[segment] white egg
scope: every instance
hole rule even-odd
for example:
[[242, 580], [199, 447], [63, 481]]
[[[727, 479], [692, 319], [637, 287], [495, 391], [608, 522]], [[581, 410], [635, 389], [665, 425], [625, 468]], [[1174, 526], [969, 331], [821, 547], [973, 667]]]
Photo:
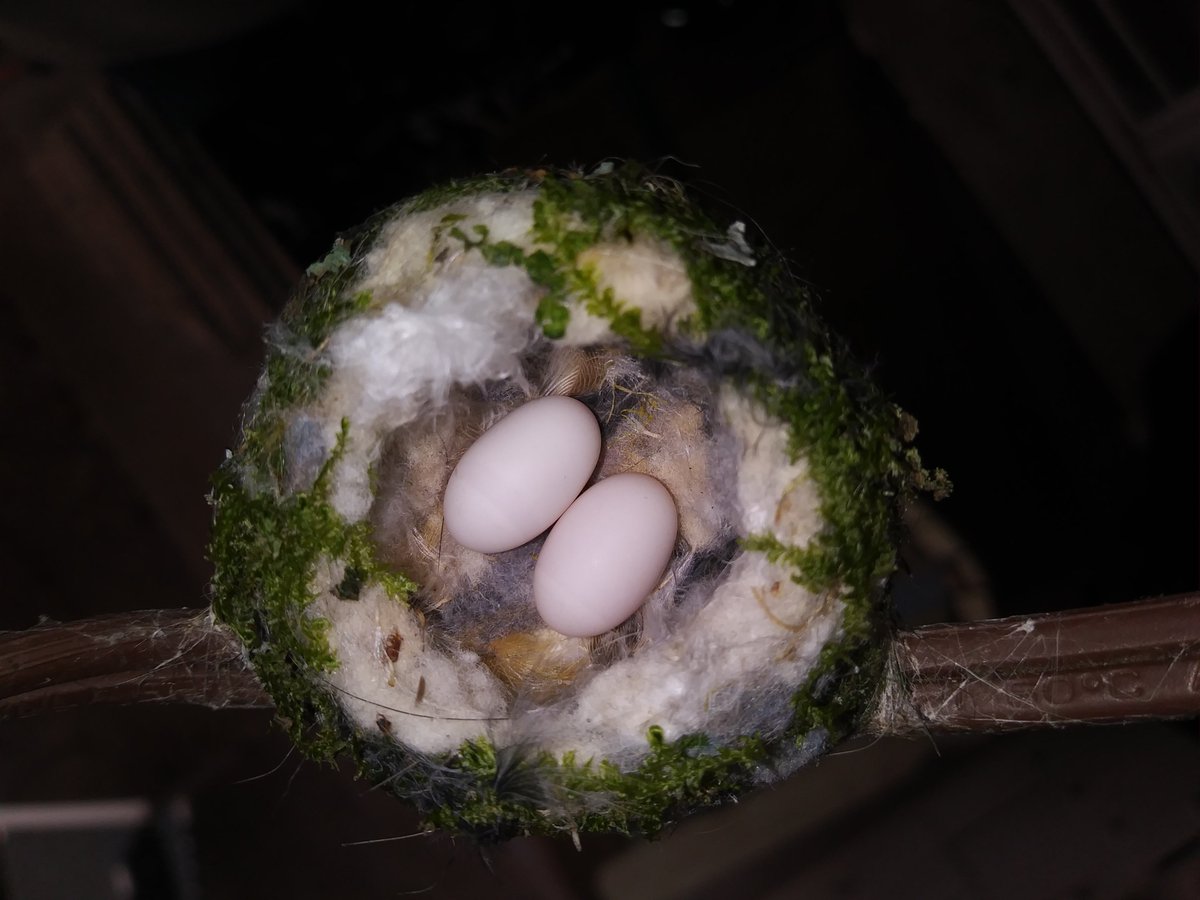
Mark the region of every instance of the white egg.
[[600, 454], [601, 438], [597, 419], [585, 405], [569, 397], [554, 396], [534, 400], [514, 410], [491, 427], [462, 455], [447, 484], [443, 505], [445, 528], [460, 545], [485, 553], [495, 553], [519, 547], [549, 528], [576, 498], [594, 471]]
[[675, 548], [679, 517], [671, 494], [659, 481], [647, 475], [628, 473], [611, 476], [590, 487], [568, 508], [550, 532], [540, 552], [533, 576], [534, 597], [537, 608], [548, 627], [573, 638], [596, 636], [620, 624], [637, 610], [659, 583]]

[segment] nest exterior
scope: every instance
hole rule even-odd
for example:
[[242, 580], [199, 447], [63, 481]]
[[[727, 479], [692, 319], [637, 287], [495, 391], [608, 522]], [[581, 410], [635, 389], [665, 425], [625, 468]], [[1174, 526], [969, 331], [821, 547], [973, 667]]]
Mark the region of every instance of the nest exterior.
[[[880, 396], [817, 317], [808, 294], [775, 254], [750, 242], [741, 222], [719, 227], [676, 184], [629, 165], [588, 172], [517, 171], [446, 185], [378, 214], [313, 265], [272, 333], [263, 375], [247, 410], [240, 444], [217, 474], [214, 492], [214, 615], [235, 629], [294, 741], [316, 760], [352, 755], [365, 776], [417, 804], [429, 825], [493, 839], [532, 833], [599, 831], [652, 834], [683, 815], [784, 776], [852, 732], [873, 701], [887, 642], [886, 587], [895, 567], [897, 514], [909, 491], [945, 485], [925, 472], [910, 446], [916, 423]], [[600, 472], [644, 471], [667, 484], [679, 507], [682, 536], [668, 576], [635, 617], [601, 639], [579, 643], [538, 628], [527, 586], [538, 543], [490, 558], [454, 547], [440, 529], [440, 494], [457, 455], [498, 416], [546, 392], [574, 395], [598, 414], [607, 448]]]

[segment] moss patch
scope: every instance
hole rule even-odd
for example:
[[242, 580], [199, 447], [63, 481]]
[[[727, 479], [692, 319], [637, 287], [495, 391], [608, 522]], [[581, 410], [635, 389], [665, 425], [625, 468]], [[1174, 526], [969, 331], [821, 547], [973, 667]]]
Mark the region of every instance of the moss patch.
[[[542, 260], [511, 245], [492, 250], [495, 264], [523, 264], [536, 282], [548, 288], [538, 315], [549, 337], [564, 332], [569, 311], [565, 300], [573, 293], [585, 296], [588, 310], [609, 319], [635, 352], [653, 356], [664, 352], [660, 335], [641, 328], [640, 319], [607, 291], [597, 297], [595, 276], [574, 267], [580, 253], [603, 240], [620, 241], [646, 235], [665, 241], [685, 260], [699, 314], [689, 327], [700, 340], [722, 333], [748, 334], [756, 343], [755, 353], [725, 361], [725, 377], [749, 390], [770, 413], [788, 426], [793, 458], [805, 456], [819, 491], [824, 528], [804, 550], [782, 547], [767, 536], [750, 536], [744, 546], [792, 567], [797, 581], [815, 593], [838, 592], [847, 601], [841, 642], [828, 650], [810, 680], [796, 693], [792, 733], [801, 740], [813, 723], [829, 728], [834, 738], [848, 734], [857, 722], [849, 710], [866, 711], [878, 679], [885, 626], [885, 585], [895, 569], [899, 509], [905, 497], [919, 489], [945, 495], [950, 487], [944, 473], [925, 471], [911, 442], [916, 422], [881, 396], [816, 314], [813, 298], [773, 252], [758, 250], [752, 267], [712, 248], [730, 239], [672, 180], [655, 177], [637, 165], [625, 165], [586, 176], [578, 173], [542, 173], [534, 208], [534, 238], [554, 249]], [[487, 242], [486, 229], [477, 238], [482, 250]], [[845, 690], [826, 689], [834, 681]]]
[[311, 585], [321, 559], [342, 560], [348, 574], [342, 585], [355, 581], [356, 591], [375, 581], [400, 602], [416, 588], [408, 579], [381, 566], [374, 557], [368, 524], [347, 525], [328, 502], [330, 474], [348, 438], [348, 423], [343, 421], [339, 438], [309, 490], [286, 491], [284, 439], [290, 413], [315, 400], [330, 371], [322, 355], [325, 340], [339, 324], [369, 308], [371, 295], [348, 291], [359, 275], [361, 257], [387, 219], [386, 213], [336, 242], [327, 257], [312, 265], [272, 334], [263, 374], [244, 423], [240, 446], [215, 476], [211, 498], [215, 519], [208, 553], [216, 568], [212, 585], [214, 616], [234, 629], [247, 648], [255, 670], [275, 702], [278, 715], [294, 741], [314, 758], [328, 760], [355, 746], [355, 735], [319, 677], [338, 666], [327, 638], [328, 622], [306, 612], [316, 598]]
[[465, 178], [455, 179], [433, 187], [389, 210], [390, 215], [426, 212], [448, 205], [457, 200], [489, 193], [510, 193], [525, 190], [539, 184], [546, 174], [546, 170], [513, 168], [500, 172]]
[[346, 528], [325, 499], [331, 461], [324, 466], [312, 491], [297, 494], [282, 501], [268, 493], [251, 494], [242, 485], [234, 467], [226, 467], [218, 476], [214, 495], [215, 521], [210, 553], [217, 566], [212, 588], [215, 617], [232, 627], [248, 649], [257, 674], [272, 695], [279, 716], [293, 740], [317, 758], [330, 759], [349, 746], [340, 736], [341, 711], [326, 692], [314, 688], [315, 677], [336, 668], [337, 661], [326, 640], [327, 622], [305, 615], [314, 598], [311, 583], [317, 561], [328, 549], [346, 545]]
[[537, 240], [551, 248], [527, 252], [512, 242], [490, 240], [488, 228], [480, 223], [472, 227], [473, 238], [454, 223], [463, 217], [451, 213], [442, 219], [441, 226], [449, 228], [449, 235], [461, 241], [465, 248], [478, 251], [491, 265], [502, 266], [516, 265], [524, 268], [532, 281], [544, 290], [534, 314], [536, 321], [548, 338], [557, 339], [565, 335], [573, 302], [580, 302], [588, 313], [608, 321], [614, 333], [625, 340], [634, 352], [644, 356], [655, 356], [662, 352], [662, 336], [655, 330], [643, 327], [639, 309], [621, 303], [611, 288], [601, 288], [593, 266], [579, 266], [577, 259], [580, 252], [600, 240], [601, 230], [572, 228], [547, 211], [548, 203], [540, 196], [534, 203], [534, 234]]
[[236, 469], [229, 465], [219, 473], [213, 496], [215, 515], [210, 554], [217, 566], [213, 584], [213, 606], [216, 617], [234, 629], [249, 651], [255, 670], [275, 701], [277, 712], [293, 740], [315, 758], [329, 760], [352, 745], [341, 711], [327, 690], [319, 687], [319, 675], [336, 669], [338, 662], [327, 641], [328, 622], [306, 612], [316, 598], [311, 586], [317, 565], [322, 558], [344, 560], [347, 572], [355, 573], [359, 584], [378, 582], [398, 601], [404, 601], [415, 588], [413, 582], [383, 568], [375, 559], [366, 522], [348, 526], [328, 503], [329, 478], [343, 447], [348, 427], [344, 421], [339, 443], [322, 468], [312, 489], [281, 498], [268, 492], [252, 493], [242, 485]]
[[[626, 773], [607, 761], [579, 761], [569, 754], [561, 761], [546, 753], [528, 754], [519, 749], [498, 750], [485, 738], [466, 741], [455, 754], [440, 764], [432, 776], [412, 765], [412, 759], [400, 759], [394, 746], [378, 745], [372, 758], [375, 774], [400, 796], [416, 801], [428, 827], [469, 833], [483, 840], [504, 840], [515, 836], [572, 832], [610, 832], [651, 837], [694, 810], [727, 802], [751, 787], [757, 770], [769, 759], [768, 748], [758, 738], [746, 737], [729, 746], [716, 747], [703, 735], [689, 735], [669, 743], [660, 728], [651, 727], [647, 735], [648, 756], [636, 770]], [[396, 777], [396, 773], [413, 773], [417, 781]]]
[[[512, 172], [452, 183], [378, 215], [311, 267], [273, 336], [262, 381], [248, 415], [238, 453], [219, 471], [214, 492], [214, 610], [243, 640], [293, 739], [311, 755], [327, 760], [346, 750], [395, 791], [414, 800], [432, 825], [493, 838], [566, 830], [652, 834], [693, 809], [725, 801], [753, 784], [764, 766], [787, 752], [784, 741], [807, 747], [815, 735], [832, 741], [852, 732], [878, 686], [886, 631], [885, 588], [894, 568], [898, 510], [914, 490], [946, 490], [944, 475], [926, 472], [910, 445], [915, 424], [878, 394], [815, 314], [811, 297], [773, 253], [758, 251], [750, 266], [741, 243], [736, 254], [713, 249], [731, 238], [689, 200], [678, 185], [631, 165], [592, 173]], [[317, 400], [329, 373], [322, 351], [336, 326], [371, 309], [372, 296], [353, 292], [364, 256], [385, 223], [399, 214], [436, 210], [462, 197], [534, 188], [532, 250], [492, 239], [485, 225], [463, 227], [464, 217], [450, 211], [436, 227], [495, 266], [520, 266], [543, 291], [536, 319], [547, 338], [562, 337], [577, 306], [605, 320], [636, 354], [707, 367], [748, 392], [788, 428], [792, 455], [805, 457], [819, 490], [824, 529], [804, 548], [789, 547], [768, 534], [747, 536], [742, 546], [789, 567], [795, 579], [814, 593], [835, 592], [845, 600], [841, 639], [826, 648], [810, 677], [793, 695], [793, 721], [779, 744], [748, 736], [720, 748], [698, 733], [667, 743], [660, 728], [649, 731], [646, 759], [636, 770], [623, 773], [610, 763], [494, 747], [481, 737], [438, 759], [417, 758], [386, 738], [357, 734], [323, 684], [322, 674], [337, 666], [321, 621], [310, 616], [316, 567], [326, 558], [346, 564], [335, 594], [350, 603], [373, 581], [402, 602], [416, 585], [376, 563], [365, 524], [349, 526], [333, 511], [328, 499], [330, 472], [348, 437], [346, 429], [309, 490], [288, 490], [283, 438], [292, 413]], [[668, 243], [685, 261], [698, 311], [679, 340], [642, 326], [640, 312], [600, 286], [594, 270], [578, 264], [581, 252], [597, 244], [646, 236]]]

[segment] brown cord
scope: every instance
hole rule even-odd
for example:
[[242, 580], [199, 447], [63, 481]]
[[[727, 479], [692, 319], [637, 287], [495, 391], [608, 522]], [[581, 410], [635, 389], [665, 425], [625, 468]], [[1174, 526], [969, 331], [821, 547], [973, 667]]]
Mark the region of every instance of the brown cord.
[[224, 627], [213, 623], [207, 611], [185, 609], [128, 612], [65, 623], [46, 623], [24, 631], [0, 633], [0, 718], [34, 715], [86, 704], [162, 702], [197, 704], [214, 708], [271, 706], [271, 702], [255, 678], [234, 635]]
[[[961, 624], [927, 626], [898, 634], [879, 704], [867, 730], [880, 734], [957, 731], [986, 732], [1200, 715], [1200, 593], [1067, 612]], [[0, 718], [38, 714], [90, 703], [164, 702], [197, 704], [215, 708], [271, 706], [233, 634], [199, 610], [156, 610], [104, 616], [65, 624], [44, 624], [22, 632], [0, 632]]]
[[890, 670], [871, 729], [880, 734], [957, 731], [995, 732], [1086, 723], [1113, 723], [1200, 716], [1200, 593], [1184, 595], [1057, 613], [960, 624], [927, 626], [897, 635]]

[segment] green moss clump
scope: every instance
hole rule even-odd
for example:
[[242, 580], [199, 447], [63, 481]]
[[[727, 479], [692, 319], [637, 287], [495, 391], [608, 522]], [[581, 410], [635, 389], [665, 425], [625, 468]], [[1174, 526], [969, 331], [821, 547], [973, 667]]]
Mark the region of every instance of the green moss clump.
[[315, 599], [312, 584], [320, 560], [341, 560], [358, 581], [357, 591], [374, 581], [400, 602], [416, 588], [410, 580], [381, 566], [374, 557], [367, 523], [348, 525], [331, 507], [328, 496], [332, 470], [348, 439], [348, 423], [343, 421], [338, 440], [309, 489], [285, 491], [284, 440], [290, 412], [314, 401], [330, 372], [320, 353], [324, 342], [339, 324], [369, 308], [371, 295], [348, 291], [359, 275], [361, 258], [386, 220], [382, 214], [348, 237], [338, 239], [325, 258], [309, 267], [296, 295], [276, 326], [257, 391], [248, 409], [239, 448], [216, 473], [210, 500], [215, 517], [208, 555], [215, 565], [212, 592], [214, 617], [233, 628], [248, 650], [254, 669], [275, 702], [278, 715], [294, 741], [315, 759], [329, 760], [357, 746], [355, 735], [321, 678], [338, 665], [326, 636], [329, 623], [306, 612]]
[[285, 474], [283, 448], [287, 412], [313, 402], [329, 374], [329, 369], [321, 355], [322, 345], [337, 325], [370, 307], [372, 299], [368, 292], [349, 294], [348, 287], [358, 278], [361, 267], [359, 257], [376, 237], [384, 220], [376, 219], [368, 223], [352, 236], [337, 239], [327, 256], [309, 267], [301, 284], [274, 330], [264, 365], [264, 373], [243, 426], [242, 440], [237, 454], [244, 470], [258, 472], [260, 485], [279, 493]]
[[449, 227], [449, 235], [461, 241], [465, 248], [476, 250], [492, 265], [524, 267], [532, 282], [544, 289], [535, 313], [535, 319], [547, 338], [556, 339], [564, 336], [570, 317], [570, 302], [580, 300], [588, 313], [608, 321], [614, 333], [625, 340], [633, 352], [646, 356], [658, 356], [662, 351], [663, 337], [653, 329], [643, 327], [639, 309], [620, 304], [611, 288], [601, 289], [593, 267], [578, 265], [578, 254], [599, 241], [602, 233], [598, 228], [572, 229], [547, 212], [547, 204], [541, 196], [533, 202], [536, 241], [551, 247], [527, 252], [510, 241], [490, 241], [488, 228], [482, 224], [473, 225], [474, 239], [453, 223], [463, 218], [455, 213], [442, 218], [441, 227]]
[[269, 492], [252, 493], [241, 484], [235, 467], [227, 466], [218, 474], [213, 499], [215, 514], [210, 553], [217, 565], [212, 587], [214, 615], [234, 630], [249, 651], [254, 668], [275, 702], [278, 714], [294, 741], [316, 759], [329, 760], [354, 745], [339, 707], [321, 683], [321, 676], [339, 665], [326, 637], [328, 621], [306, 614], [315, 597], [311, 584], [320, 559], [343, 560], [347, 571], [355, 573], [359, 583], [378, 582], [396, 601], [404, 601], [416, 587], [411, 581], [382, 567], [374, 557], [366, 523], [348, 526], [328, 502], [329, 478], [346, 440], [347, 425], [344, 421], [338, 444], [321, 469], [312, 488], [281, 499]]
[[433, 781], [396, 779], [396, 772], [417, 773], [410, 759], [399, 760], [394, 745], [377, 744], [368, 754], [375, 775], [401, 796], [416, 801], [428, 827], [469, 833], [483, 840], [499, 840], [528, 835], [602, 831], [651, 837], [694, 810], [731, 801], [754, 784], [756, 774], [769, 760], [769, 749], [760, 738], [744, 737], [729, 746], [715, 747], [705, 735], [690, 735], [668, 742], [659, 727], [651, 727], [647, 734], [648, 757], [634, 771], [624, 772], [608, 761], [577, 761], [572, 753], [560, 760], [545, 752], [529, 754], [516, 747], [498, 750], [485, 738], [468, 740], [440, 768]]
[[325, 500], [332, 459], [323, 468], [312, 490], [281, 500], [268, 493], [252, 494], [241, 485], [237, 472], [231, 465], [219, 472], [213, 498], [215, 517], [210, 553], [217, 565], [213, 583], [214, 615], [233, 629], [248, 649], [257, 674], [272, 695], [279, 716], [293, 740], [316, 758], [331, 759], [350, 745], [341, 735], [342, 712], [326, 691], [314, 688], [314, 680], [338, 665], [325, 637], [327, 622], [304, 614], [313, 599], [311, 583], [318, 558], [347, 544], [346, 527]]
[[544, 170], [513, 169], [467, 178], [454, 179], [433, 187], [387, 211], [389, 215], [418, 213], [434, 210], [451, 204], [455, 201], [488, 193], [514, 193], [536, 186], [546, 174]]
[[[717, 252], [730, 238], [673, 183], [632, 165], [592, 173], [517, 171], [452, 183], [379, 214], [311, 267], [273, 337], [260, 387], [246, 420], [240, 449], [218, 474], [214, 493], [214, 612], [238, 632], [295, 742], [320, 760], [348, 750], [379, 781], [416, 802], [431, 825], [491, 838], [569, 830], [652, 834], [693, 809], [725, 801], [761, 780], [773, 761], [828, 745], [853, 731], [879, 685], [887, 627], [885, 589], [895, 567], [898, 511], [905, 497], [918, 490], [947, 491], [944, 475], [925, 471], [911, 446], [915, 425], [872, 387], [813, 310], [813, 299], [772, 252], [746, 258], [739, 234], [738, 253]], [[374, 298], [356, 290], [363, 258], [384, 224], [398, 215], [447, 209], [436, 228], [494, 266], [519, 266], [542, 291], [535, 318], [546, 338], [562, 337], [577, 304], [605, 320], [635, 354], [702, 366], [743, 389], [788, 428], [792, 458], [804, 457], [819, 491], [824, 527], [805, 547], [791, 547], [768, 534], [749, 535], [742, 546], [790, 569], [795, 580], [814, 593], [836, 593], [844, 604], [840, 638], [826, 647], [808, 680], [793, 693], [793, 719], [779, 741], [749, 735], [722, 747], [698, 733], [667, 742], [661, 729], [651, 728], [644, 762], [627, 773], [610, 763], [495, 746], [480, 737], [439, 758], [418, 758], [383, 735], [361, 735], [345, 717], [323, 679], [337, 665], [321, 620], [310, 615], [314, 575], [321, 560], [339, 560], [345, 570], [333, 593], [349, 603], [374, 582], [402, 603], [417, 586], [376, 562], [366, 524], [347, 525], [329, 505], [329, 479], [348, 438], [346, 426], [310, 488], [287, 488], [284, 440], [291, 414], [318, 399], [329, 372], [321, 351], [338, 325], [371, 309]], [[643, 325], [639, 311], [622, 303], [579, 258], [590, 246], [644, 237], [665, 242], [680, 254], [692, 283], [697, 313], [670, 338]], [[493, 239], [483, 223], [466, 228], [453, 202], [483, 193], [517, 191], [534, 188], [532, 249]]]
[[[803, 549], [783, 547], [768, 536], [749, 536], [743, 546], [791, 566], [796, 580], [814, 593], [838, 592], [846, 603], [841, 639], [824, 653], [820, 664], [795, 696], [796, 717], [789, 731], [796, 741], [804, 741], [811, 725], [826, 728], [835, 740], [850, 733], [869, 706], [882, 670], [886, 617], [885, 587], [895, 568], [899, 509], [905, 497], [920, 489], [946, 494], [950, 483], [942, 471], [927, 472], [911, 443], [916, 422], [882, 397], [815, 312], [813, 297], [773, 252], [759, 252], [752, 267], [711, 249], [728, 237], [673, 181], [653, 176], [637, 165], [626, 165], [587, 176], [572, 172], [543, 176], [534, 206], [534, 237], [556, 248], [551, 256], [561, 270], [596, 242], [648, 235], [672, 245], [685, 262], [699, 313], [686, 328], [701, 339], [728, 332], [748, 334], [758, 346], [755, 355], [726, 366], [725, 376], [749, 390], [771, 415], [788, 425], [792, 458], [806, 457], [820, 496], [823, 530]], [[614, 330], [641, 354], [662, 352], [660, 335], [637, 338], [641, 323], [623, 319], [620, 305], [589, 309], [614, 321]], [[635, 334], [632, 339], [617, 326], [618, 321]]]

